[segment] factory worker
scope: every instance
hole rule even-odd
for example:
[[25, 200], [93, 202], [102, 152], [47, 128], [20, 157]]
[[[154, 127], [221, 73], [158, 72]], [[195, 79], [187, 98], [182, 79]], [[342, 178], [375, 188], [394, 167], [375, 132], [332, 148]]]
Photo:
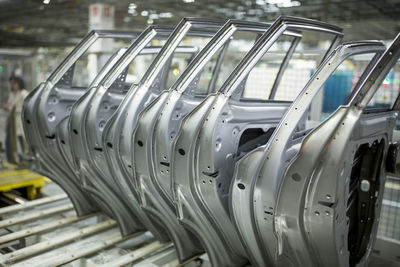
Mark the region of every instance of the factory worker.
[[[23, 103], [25, 98], [28, 94], [28, 92], [25, 88], [25, 85], [23, 79], [19, 77], [12, 76], [9, 79], [11, 90], [7, 103], [2, 107], [9, 112], [8, 115], [6, 131], [6, 150], [7, 160], [13, 163], [17, 163], [18, 159], [15, 154], [23, 154], [25, 150], [25, 145], [24, 136], [21, 118], [21, 114]], [[12, 145], [12, 140], [16, 140], [17, 146], [13, 152]]]

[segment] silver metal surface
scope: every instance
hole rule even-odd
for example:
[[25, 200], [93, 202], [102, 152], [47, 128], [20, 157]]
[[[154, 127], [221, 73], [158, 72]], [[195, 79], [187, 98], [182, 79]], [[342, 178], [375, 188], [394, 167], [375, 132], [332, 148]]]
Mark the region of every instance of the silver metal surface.
[[[294, 145], [293, 134], [311, 101], [327, 78], [342, 61], [341, 57], [345, 58], [351, 55], [368, 51], [367, 46], [378, 55], [382, 48], [377, 44], [359, 42], [342, 46], [327, 58], [288, 110], [266, 145], [252, 151], [236, 165], [233, 188], [237, 192], [232, 194], [232, 205], [238, 215], [243, 216], [233, 198], [245, 193], [246, 201], [252, 223], [244, 229], [245, 221], [237, 216], [236, 220], [242, 221], [242, 232], [247, 231], [256, 236], [264, 250], [268, 252], [266, 261], [272, 264], [320, 266], [352, 266], [365, 264], [374, 242], [382, 195], [382, 189], [384, 182], [382, 162], [395, 124], [396, 112], [391, 111], [363, 113], [364, 106], [358, 108], [354, 100], [347, 106], [341, 106], [334, 114], [304, 137], [299, 148]], [[385, 64], [385, 68], [379, 65], [387, 56], [392, 47], [383, 55], [375, 65], [375, 58], [371, 63], [374, 67], [371, 72], [369, 67], [353, 91], [358, 92], [366, 92], [371, 97], [391, 67]], [[350, 187], [350, 181], [358, 177], [365, 177], [374, 182], [372, 194], [362, 195]], [[362, 161], [369, 170], [353, 178], [352, 162], [358, 149], [367, 149], [360, 154], [366, 156]], [[379, 73], [380, 78], [369, 84], [370, 78]], [[353, 204], [362, 212], [357, 218], [357, 209], [353, 212]], [[356, 195], [356, 203], [349, 197], [349, 193]], [[368, 162], [368, 157], [376, 156], [373, 162]], [[358, 227], [368, 232], [359, 233]], [[245, 184], [244, 188], [239, 188], [239, 183]], [[369, 101], [361, 96], [363, 103]], [[295, 150], [289, 155], [290, 147]]]
[[[184, 118], [171, 151], [172, 155], [172, 173], [171, 178], [173, 182], [174, 197], [179, 218], [182, 223], [195, 231], [205, 245], [208, 256], [214, 266], [240, 266], [250, 259], [253, 265], [261, 262], [255, 258], [264, 254], [255, 242], [247, 243], [237, 232], [235, 226], [231, 221], [228, 202], [230, 187], [234, 164], [243, 154], [256, 147], [271, 135], [273, 128], [279, 123], [291, 102], [239, 101], [244, 89], [244, 84], [252, 67], [260, 60], [267, 51], [286, 30], [298, 31], [300, 35], [302, 29], [307, 29], [332, 33], [330, 37], [341, 36], [340, 31], [334, 31], [331, 25], [321, 25], [317, 22], [292, 18], [280, 18], [260, 37], [252, 48], [241, 61], [221, 88], [218, 93], [209, 95], [206, 99]], [[246, 134], [248, 129], [260, 130], [262, 134], [258, 139], [245, 142], [242, 147], [242, 137]], [[297, 42], [295, 38], [286, 58], [290, 58]], [[286, 67], [282, 66], [281, 71], [276, 78], [277, 82]], [[287, 60], [283, 60], [283, 65], [287, 65]]]
[[[223, 21], [207, 19], [185, 18], [174, 28], [151, 26], [140, 34], [111, 31], [94, 31], [84, 38], [57, 69], [26, 98], [23, 110], [23, 123], [35, 170], [55, 180], [65, 191], [72, 203], [66, 203], [63, 195], [0, 210], [1, 222], [0, 250], [6, 253], [0, 257], [0, 264], [20, 266], [56, 266], [68, 263], [101, 266], [120, 266], [141, 261], [138, 266], [153, 266], [157, 261], [167, 266], [183, 265], [200, 257], [199, 261], [208, 258], [213, 266], [242, 266], [249, 263], [254, 266], [365, 266], [374, 247], [382, 202], [386, 207], [398, 206], [397, 201], [383, 199], [387, 164], [395, 165], [396, 145], [392, 143], [392, 135], [400, 106], [400, 95], [391, 109], [371, 109], [367, 105], [390, 70], [400, 57], [400, 33], [387, 50], [380, 41], [362, 41], [340, 44], [342, 36], [340, 28], [313, 20], [281, 16], [271, 24], [235, 20]], [[321, 104], [323, 86], [344, 61], [354, 55], [373, 55], [344, 105], [340, 106], [322, 122], [319, 114], [307, 115], [317, 109], [311, 102], [317, 97]], [[317, 69], [293, 101], [277, 101], [277, 93], [290, 63], [308, 32], [322, 33], [324, 46], [316, 57]], [[137, 39], [127, 48], [116, 50], [88, 87], [80, 88], [73, 86], [74, 66], [78, 59], [99, 38]], [[249, 73], [269, 53], [275, 56], [266, 63], [278, 66], [266, 100], [246, 98], [247, 79], [255, 79]], [[131, 84], [126, 78], [131, 67], [142, 55], [153, 55], [155, 59], [146, 61], [136, 82]], [[238, 32], [255, 34], [242, 38], [252, 44], [233, 56], [228, 51]], [[169, 77], [176, 56], [183, 56], [178, 72]], [[205, 39], [191, 46], [186, 43], [199, 37]], [[211, 73], [204, 88], [202, 77], [203, 73]], [[222, 64], [227, 59], [239, 64], [233, 69], [234, 64]], [[279, 62], [275, 47], [279, 47]], [[71, 212], [74, 206], [78, 216]], [[110, 259], [111, 255], [124, 255]], [[110, 255], [102, 257], [105, 250]]]
[[[37, 117], [39, 125], [38, 130], [44, 144], [47, 144], [41, 149], [53, 160], [54, 164], [48, 164], [50, 171], [57, 170], [61, 170], [67, 173], [67, 175], [64, 179], [76, 180], [80, 184], [79, 177], [74, 176], [74, 170], [68, 163], [68, 158], [64, 158], [59, 145], [58, 139], [56, 135], [57, 126], [71, 111], [72, 105], [82, 96], [87, 93], [87, 89], [97, 85], [124, 53], [126, 49], [118, 49], [110, 58], [104, 66], [99, 72], [95, 79], [91, 83], [88, 88], [74, 88], [71, 83], [67, 86], [60, 85], [49, 88], [41, 93], [39, 101], [37, 104], [38, 112]], [[47, 122], [50, 122], [50, 131], [51, 135], [49, 135], [44, 132]], [[94, 200], [93, 203], [101, 204]], [[54, 125], [53, 122], [57, 122]]]
[[[105, 152], [105, 161], [114, 177], [119, 180], [120, 191], [129, 196], [134, 196], [137, 198], [137, 189], [132, 181], [132, 135], [136, 125], [139, 113], [157, 97], [166, 87], [165, 79], [166, 75], [165, 71], [169, 64], [172, 56], [185, 37], [199, 35], [204, 37], [211, 38], [223, 24], [219, 21], [203, 19], [183, 19], [177, 26], [164, 46], [146, 72], [137, 86], [129, 91], [115, 113], [112, 116], [106, 125], [103, 134], [103, 148]], [[151, 211], [147, 213], [154, 223], [158, 225], [159, 231], [175, 242], [179, 260], [183, 261], [203, 251], [196, 237], [187, 232], [184, 228], [180, 227], [180, 231], [171, 231], [170, 224], [163, 223], [164, 217], [158, 217], [159, 214]], [[198, 48], [196, 52], [192, 54], [192, 58], [199, 52]]]
[[[56, 114], [51, 109], [51, 104], [55, 104], [51, 100], [50, 103], [42, 101], [41, 107], [39, 110], [39, 105], [43, 93], [50, 97], [49, 93], [55, 91], [61, 93], [60, 86], [66, 81], [70, 81], [71, 69], [80, 56], [93, 45], [96, 40], [100, 38], [119, 38], [132, 39], [136, 37], [137, 33], [132, 32], [92, 31], [83, 39], [49, 77], [46, 81], [42, 83], [29, 94], [25, 100], [22, 113], [22, 118], [24, 130], [30, 153], [34, 160], [34, 164], [33, 168], [38, 172], [51, 178], [60, 185], [71, 199], [78, 214], [82, 215], [90, 213], [97, 209], [96, 205], [80, 188], [79, 182], [73, 174], [73, 170], [66, 168], [68, 164], [63, 164], [64, 161], [59, 152], [57, 154], [56, 143], [54, 138], [56, 122], [58, 122], [69, 113], [68, 105], [63, 106], [64, 110], [60, 110], [57, 104], [57, 109], [60, 114]], [[69, 97], [83, 94], [83, 90], [78, 90], [73, 92]], [[44, 117], [37, 117], [40, 109]], [[53, 98], [57, 103], [59, 98]], [[50, 110], [45, 109], [50, 104]]]
[[[169, 91], [164, 91], [149, 105], [141, 112], [132, 139], [133, 148], [132, 155], [132, 165], [134, 182], [140, 196], [141, 204], [144, 210], [163, 221], [171, 235], [176, 248], [184, 247], [185, 242], [191, 242], [191, 238], [185, 231], [194, 231], [189, 228], [185, 229], [178, 221], [171, 194], [170, 163], [170, 151], [173, 140], [183, 118], [201, 102], [205, 96], [197, 94], [199, 76], [202, 74], [203, 68], [222, 47], [226, 48], [232, 39], [235, 32], [253, 32], [255, 39], [267, 29], [268, 24], [252, 23], [241, 21], [228, 21], [208, 43], [206, 47], [195, 57]], [[214, 73], [221, 72], [215, 65]], [[209, 88], [208, 91], [215, 91], [215, 88]], [[248, 41], [253, 43], [256, 39]], [[218, 75], [212, 77], [218, 78]]]
[[112, 67], [99, 83], [94, 86], [72, 106], [71, 115], [59, 127], [60, 137], [65, 135], [64, 144], [59, 145], [64, 148], [65, 158], [71, 157], [72, 167], [79, 178], [83, 190], [93, 198], [101, 205], [101, 210], [117, 221], [124, 236], [137, 231], [145, 229], [144, 225], [156, 235], [164, 240], [163, 235], [144, 214], [135, 200], [118, 193], [116, 182], [108, 167], [107, 163], [104, 159], [103, 147], [101, 143], [101, 136], [106, 122], [116, 109], [126, 93], [125, 79], [129, 64], [142, 54], [156, 54], [160, 51], [160, 47], [145, 47], [153, 40], [168, 38], [172, 29], [160, 27], [148, 27], [135, 41]]
[[[238, 161], [239, 166], [235, 174], [232, 186], [231, 199], [232, 214], [241, 235], [247, 242], [256, 244], [259, 248], [258, 265], [267, 264], [273, 264], [274, 260], [269, 260], [267, 255], [261, 251], [267, 251], [268, 245], [264, 242], [273, 235], [272, 229], [264, 226], [263, 230], [254, 230], [261, 221], [254, 221], [253, 206], [258, 205], [260, 194], [259, 192], [256, 199], [253, 195], [254, 178], [259, 168], [260, 163], [259, 158], [263, 153], [258, 151], [264, 151], [264, 147], [260, 147], [246, 155], [243, 160]], [[339, 49], [332, 56], [334, 60], [329, 64], [330, 71], [324, 71], [325, 76], [318, 78], [319, 84], [314, 87], [316, 92], [308, 90], [307, 95], [309, 102], [333, 71], [344, 59], [352, 54], [351, 51], [355, 54], [360, 53], [382, 52], [384, 47], [378, 43], [371, 43], [369, 47], [365, 44], [356, 45], [354, 49], [349, 48], [346, 52], [346, 46]], [[279, 169], [290, 161], [298, 148], [298, 144], [302, 141], [301, 137], [296, 139], [291, 139], [286, 147], [277, 143], [277, 149], [281, 150], [276, 155], [277, 159], [273, 162], [270, 155], [267, 162], [278, 165], [264, 170], [268, 177], [263, 180], [270, 179], [272, 183], [280, 183], [272, 174], [273, 167]], [[279, 126], [283, 123], [285, 127], [291, 125], [292, 132], [283, 132], [286, 134], [292, 136], [294, 131], [300, 132], [303, 131], [304, 117], [302, 111], [308, 108], [308, 103], [294, 104], [291, 105], [292, 109], [296, 108], [296, 122], [291, 123], [285, 118], [289, 112], [280, 120]], [[264, 204], [262, 211], [263, 215], [261, 219], [264, 223], [268, 222], [272, 223], [270, 218], [275, 214], [275, 204], [267, 205]], [[264, 191], [268, 190], [268, 194], [263, 192], [262, 197], [267, 197], [274, 198], [277, 194], [278, 185], [272, 184], [268, 187], [262, 186]], [[277, 128], [269, 139], [267, 145], [273, 141], [273, 145], [277, 142], [282, 142], [287, 139], [281, 134], [276, 134], [280, 128], [275, 125]], [[262, 239], [258, 231], [262, 231], [263, 234], [270, 237]], [[272, 252], [270, 258], [275, 259], [278, 252]], [[271, 249], [278, 249], [275, 245], [271, 245]], [[324, 62], [323, 64], [319, 70], [323, 70]], [[247, 165], [241, 167], [244, 161]], [[252, 251], [257, 252], [255, 246]], [[293, 197], [289, 199], [293, 202]], [[260, 255], [266, 255], [261, 258]], [[350, 44], [349, 47], [354, 47]]]

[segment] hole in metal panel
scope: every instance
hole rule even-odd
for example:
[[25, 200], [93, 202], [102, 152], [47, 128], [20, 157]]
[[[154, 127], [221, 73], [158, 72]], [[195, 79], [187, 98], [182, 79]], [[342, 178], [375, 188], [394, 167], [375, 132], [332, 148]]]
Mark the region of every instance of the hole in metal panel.
[[241, 183], [237, 183], [239, 184], [237, 185], [239, 189], [244, 190], [245, 189], [245, 185]]

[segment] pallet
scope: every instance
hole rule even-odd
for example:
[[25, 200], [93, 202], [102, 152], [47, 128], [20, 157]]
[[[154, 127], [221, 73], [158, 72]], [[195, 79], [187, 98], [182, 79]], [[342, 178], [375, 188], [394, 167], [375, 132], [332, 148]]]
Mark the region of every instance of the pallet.
[[43, 187], [45, 184], [45, 182], [48, 178], [33, 172], [27, 169], [18, 169], [17, 166], [8, 163], [4, 163], [3, 169], [0, 169], [0, 192], [7, 192], [11, 190], [17, 189], [21, 189], [26, 188], [26, 198], [30, 200], [34, 199], [37, 193], [42, 193]]

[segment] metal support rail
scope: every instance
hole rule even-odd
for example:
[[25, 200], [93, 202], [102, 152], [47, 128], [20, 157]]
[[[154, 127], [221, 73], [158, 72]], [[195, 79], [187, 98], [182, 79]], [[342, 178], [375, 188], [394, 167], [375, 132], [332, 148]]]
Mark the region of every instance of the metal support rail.
[[66, 199], [68, 195], [64, 194], [58, 194], [60, 195], [56, 195], [39, 199], [30, 201], [22, 204], [14, 205], [6, 207], [0, 209], [0, 216], [11, 213], [13, 213], [35, 207], [41, 205], [46, 204], [60, 200]]
[[72, 232], [68, 232], [62, 235], [52, 239], [48, 241], [44, 241], [18, 250], [14, 252], [3, 255], [0, 258], [0, 264], [7, 264], [47, 250], [54, 247], [68, 243], [76, 239], [84, 237], [110, 228], [116, 225], [115, 221], [111, 220], [108, 220], [103, 222], [83, 228], [84, 229], [74, 231]]
[[0, 244], [2, 244], [30, 236], [54, 229], [63, 226], [77, 222], [94, 216], [97, 214], [93, 214], [89, 215], [80, 217], [74, 216], [65, 218], [58, 220], [54, 220], [47, 223], [41, 224], [34, 227], [29, 228], [1, 236], [0, 237]]
[[99, 266], [101, 267], [114, 266], [123, 266], [139, 259], [151, 253], [161, 249], [171, 244], [169, 243], [160, 243], [158, 240], [147, 245], [122, 256], [110, 262], [109, 262]]
[[60, 266], [89, 255], [97, 252], [126, 240], [142, 234], [144, 232], [139, 232], [128, 236], [122, 237], [118, 229], [113, 227], [112, 229], [102, 232], [97, 235], [92, 236], [86, 239], [80, 240], [60, 249], [52, 250], [48, 252], [29, 259], [29, 260], [24, 261], [10, 266], [30, 266], [28, 267], [37, 266]]
[[67, 211], [74, 209], [72, 204], [65, 204], [60, 206], [50, 208], [42, 211], [28, 214], [23, 216], [15, 217], [2, 221], [0, 221], [0, 228], [3, 228], [30, 221], [48, 216]]
[[[128, 236], [121, 236], [120, 232], [115, 221], [107, 218], [103, 214], [97, 213], [79, 217], [74, 214], [72, 204], [63, 200], [67, 198], [66, 194], [61, 194], [3, 208], [0, 208], [0, 214], [3, 218], [0, 222], [0, 246], [3, 254], [0, 254], [0, 266], [59, 266], [76, 261], [86, 262], [91, 266], [124, 266], [128, 265], [141, 266], [162, 266], [168, 264], [175, 267], [179, 264], [175, 249], [171, 243], [159, 243], [150, 233], [141, 231]], [[106, 253], [111, 253], [119, 250], [118, 256], [111, 257]], [[101, 259], [107, 262], [97, 262], [96, 257]]]

